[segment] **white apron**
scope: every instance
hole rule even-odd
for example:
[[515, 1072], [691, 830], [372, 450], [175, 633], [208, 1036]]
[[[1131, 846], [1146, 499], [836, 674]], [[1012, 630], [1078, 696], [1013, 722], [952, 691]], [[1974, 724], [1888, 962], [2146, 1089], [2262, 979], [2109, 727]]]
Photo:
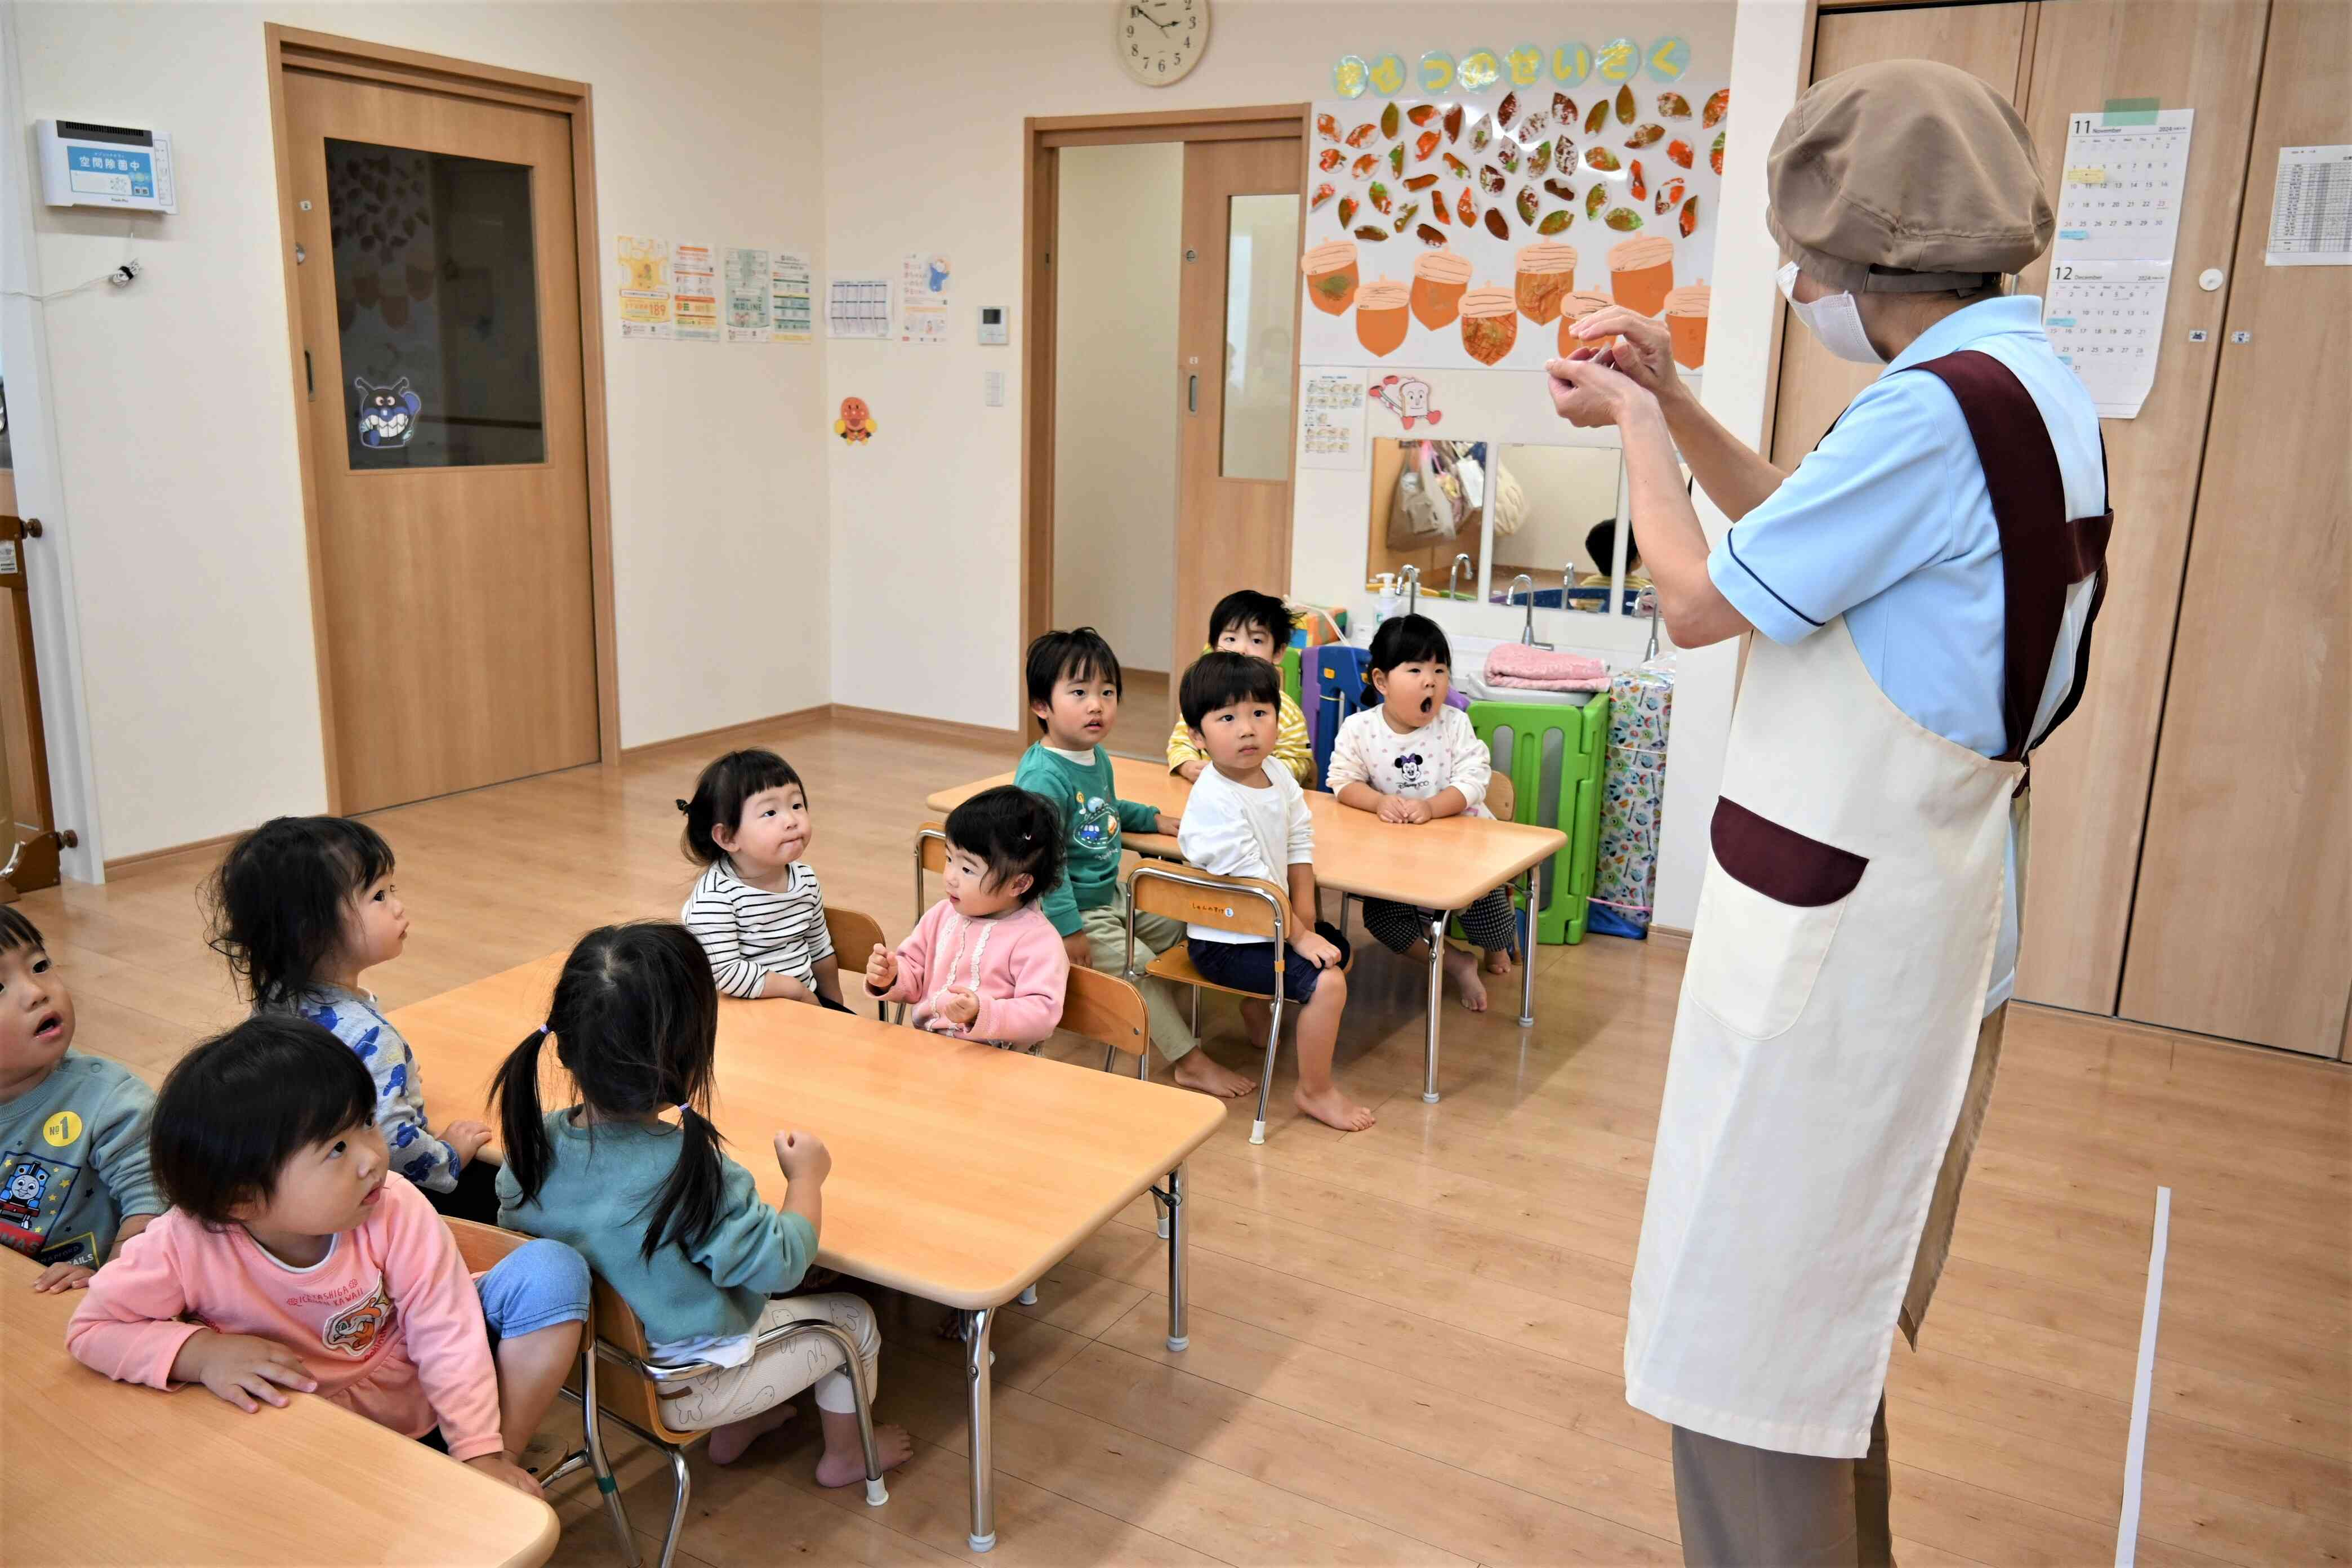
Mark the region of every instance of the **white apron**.
[[1964, 352], [1919, 366], [1951, 384], [1971, 423], [2000, 526], [2008, 618], [2009, 755], [1991, 759], [1923, 728], [1887, 700], [1863, 663], [1842, 616], [1792, 647], [1756, 639], [1739, 693], [1677, 1016], [1631, 1297], [1625, 1361], [1628, 1402], [1663, 1420], [1734, 1443], [1828, 1458], [1864, 1457], [1938, 1172], [1962, 1111], [2001, 918], [2006, 842], [2014, 805], [2022, 833], [2025, 738], [2045, 683], [2067, 585], [2101, 571], [2108, 519], [2066, 522], [2056, 459], [2030, 394], [1990, 355]]

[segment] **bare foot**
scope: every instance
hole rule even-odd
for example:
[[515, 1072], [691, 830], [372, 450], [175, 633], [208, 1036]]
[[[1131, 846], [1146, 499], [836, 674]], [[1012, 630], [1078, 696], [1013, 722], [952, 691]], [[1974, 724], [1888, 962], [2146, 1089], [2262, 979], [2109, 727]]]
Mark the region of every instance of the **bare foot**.
[[745, 1419], [713, 1428], [709, 1445], [709, 1455], [714, 1464], [723, 1466], [730, 1464], [739, 1458], [758, 1437], [782, 1426], [795, 1414], [795, 1406], [784, 1402]]
[[[845, 1487], [866, 1479], [863, 1450], [853, 1441], [845, 1452], [835, 1453], [829, 1448], [817, 1464], [814, 1477], [819, 1485], [830, 1488]], [[887, 1471], [905, 1463], [911, 1456], [911, 1437], [902, 1426], [877, 1426], [874, 1432], [877, 1455], [882, 1468]]]
[[1343, 1131], [1362, 1131], [1374, 1125], [1376, 1119], [1370, 1108], [1350, 1101], [1335, 1084], [1317, 1095], [1302, 1090], [1295, 1092], [1294, 1100], [1298, 1109], [1307, 1115]]
[[1487, 1009], [1487, 995], [1479, 973], [1478, 961], [1470, 953], [1449, 949], [1443, 958], [1443, 968], [1454, 981], [1464, 1006], [1474, 1013], [1482, 1013]]
[[1512, 973], [1512, 958], [1508, 950], [1491, 950], [1486, 952], [1484, 964], [1484, 973], [1497, 976], [1507, 976]]
[[1255, 1048], [1262, 1048], [1272, 1020], [1270, 1004], [1255, 998], [1244, 998], [1240, 1005], [1240, 1012], [1246, 1037]]
[[1204, 1050], [1197, 1048], [1177, 1061], [1171, 1070], [1171, 1079], [1180, 1086], [1220, 1098], [1234, 1099], [1246, 1095], [1256, 1088], [1255, 1080], [1224, 1068], [1208, 1057]]

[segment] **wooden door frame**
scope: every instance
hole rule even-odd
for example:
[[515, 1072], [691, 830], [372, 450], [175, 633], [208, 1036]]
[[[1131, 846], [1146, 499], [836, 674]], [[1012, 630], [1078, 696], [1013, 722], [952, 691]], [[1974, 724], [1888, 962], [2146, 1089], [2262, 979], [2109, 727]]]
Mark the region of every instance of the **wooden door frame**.
[[[592, 88], [583, 83], [271, 23], [265, 25], [265, 53], [281, 235], [290, 231], [294, 185], [284, 81], [288, 69], [532, 109], [565, 116], [570, 125], [591, 568], [599, 762], [605, 768], [617, 768], [621, 758], [614, 596], [601, 314], [601, 247], [595, 196]], [[320, 504], [299, 286], [292, 245], [281, 250], [289, 332], [289, 373], [300, 425], [298, 445], [328, 809], [340, 814], [344, 797], [337, 751]]]
[[[1305, 101], [1263, 105], [1137, 113], [1025, 118], [1024, 127], [1022, 302], [1024, 331], [1019, 612], [1020, 648], [1049, 628], [1054, 564], [1053, 493], [1056, 349], [1055, 289], [1047, 258], [1057, 237], [1059, 149], [1073, 146], [1295, 138], [1298, 142], [1302, 200], [1308, 190], [1312, 105]], [[1025, 737], [1032, 728], [1024, 681], [1016, 650], [1014, 728]], [[1294, 439], [1288, 479], [1294, 501], [1282, 522], [1282, 558], [1288, 561], [1296, 501], [1297, 461]], [[1293, 409], [1297, 408], [1298, 365], [1293, 358]]]

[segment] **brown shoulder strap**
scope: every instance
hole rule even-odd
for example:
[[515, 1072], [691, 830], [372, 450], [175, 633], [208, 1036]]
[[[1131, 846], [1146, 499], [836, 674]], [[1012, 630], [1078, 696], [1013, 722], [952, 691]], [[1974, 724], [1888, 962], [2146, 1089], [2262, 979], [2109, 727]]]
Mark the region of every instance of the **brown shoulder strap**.
[[[2105, 551], [2112, 522], [2112, 508], [2095, 518], [2070, 521], [2065, 515], [2063, 478], [2046, 426], [2030, 394], [2009, 367], [1990, 354], [1971, 349], [1912, 366], [1936, 375], [1952, 391], [1969, 425], [1987, 484], [2000, 535], [2005, 597], [2005, 659], [2003, 705], [2008, 746], [1999, 760], [2021, 760], [2038, 740], [2032, 729], [2063, 625], [2069, 588], [2097, 576], [2091, 613], [2094, 617], [2104, 596]], [[2057, 717], [2072, 712], [2087, 663], [2087, 624], [2072, 689]]]

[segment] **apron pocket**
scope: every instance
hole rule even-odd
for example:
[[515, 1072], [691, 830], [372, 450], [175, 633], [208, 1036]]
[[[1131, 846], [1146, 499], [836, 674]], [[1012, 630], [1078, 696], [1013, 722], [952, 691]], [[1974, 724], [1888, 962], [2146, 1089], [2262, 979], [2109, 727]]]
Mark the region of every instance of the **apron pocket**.
[[1695, 1003], [1734, 1033], [1758, 1040], [1776, 1037], [1793, 1026], [1810, 998], [1848, 900], [1867, 867], [1867, 858], [1804, 836], [1759, 816], [1727, 797], [1719, 799], [1710, 829], [1713, 865], [1703, 891], [1695, 936], [1690, 984]]

